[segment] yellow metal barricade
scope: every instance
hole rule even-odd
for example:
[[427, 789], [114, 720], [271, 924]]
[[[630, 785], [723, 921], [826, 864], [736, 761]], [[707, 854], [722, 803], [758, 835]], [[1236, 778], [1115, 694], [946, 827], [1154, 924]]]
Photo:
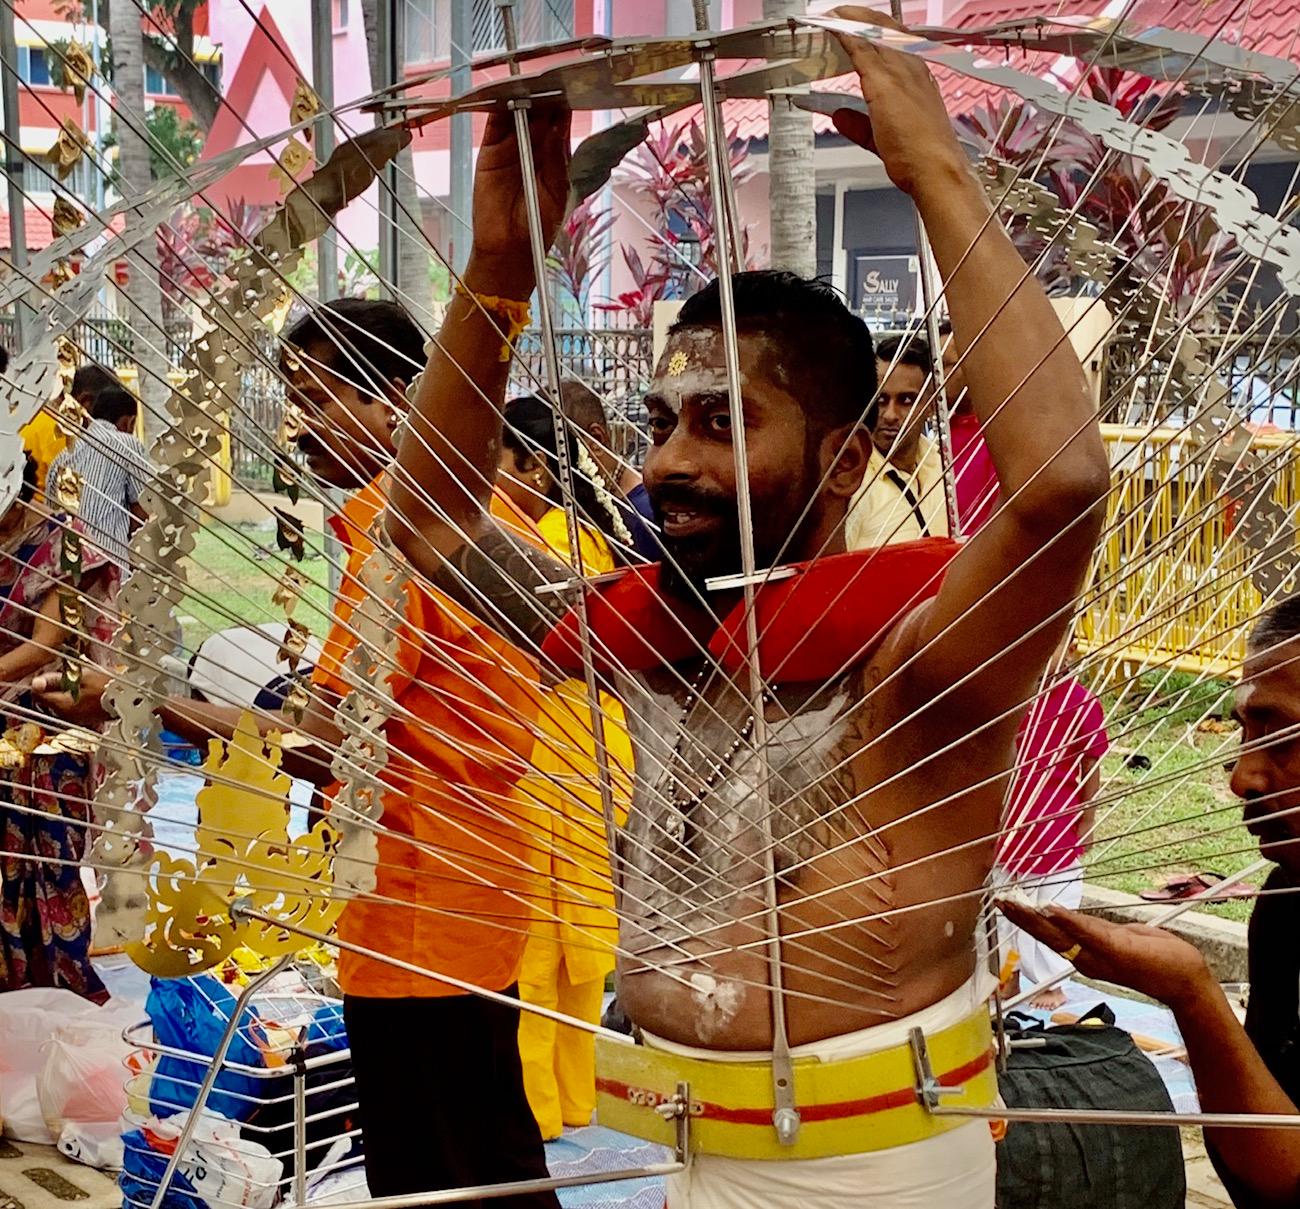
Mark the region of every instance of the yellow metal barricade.
[[[1264, 603], [1249, 574], [1259, 557], [1235, 531], [1247, 500], [1228, 497], [1216, 487], [1190, 436], [1173, 430], [1102, 425], [1114, 474], [1106, 528], [1076, 634], [1082, 648], [1103, 656], [1110, 668], [1138, 666], [1228, 676], [1236, 672], [1245, 654], [1245, 637]], [[1252, 447], [1269, 468], [1272, 497], [1290, 512], [1300, 497], [1300, 438], [1293, 434], [1259, 433], [1252, 438]]]

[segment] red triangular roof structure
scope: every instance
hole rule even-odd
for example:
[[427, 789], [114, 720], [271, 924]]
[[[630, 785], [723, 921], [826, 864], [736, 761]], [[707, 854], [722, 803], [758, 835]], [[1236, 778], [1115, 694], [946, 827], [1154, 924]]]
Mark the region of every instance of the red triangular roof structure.
[[213, 158], [268, 132], [250, 133], [244, 123], [264, 79], [271, 78], [285, 99], [285, 118], [284, 125], [288, 126], [288, 114], [299, 80], [305, 78], [272, 17], [268, 6], [263, 5], [211, 129], [205, 140], [203, 159]]

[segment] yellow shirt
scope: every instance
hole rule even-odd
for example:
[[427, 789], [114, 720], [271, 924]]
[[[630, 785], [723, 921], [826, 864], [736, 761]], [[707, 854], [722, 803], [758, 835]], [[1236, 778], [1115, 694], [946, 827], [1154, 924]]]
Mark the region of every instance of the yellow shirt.
[[20, 431], [25, 451], [33, 458], [37, 467], [37, 487], [39, 492], [44, 493], [48, 471], [55, 458], [67, 447], [67, 440], [54, 418], [42, 410]]
[[[588, 524], [582, 524], [579, 535], [579, 542], [582, 558], [584, 575], [588, 576], [613, 572], [616, 568], [616, 564], [607, 540], [599, 530]], [[576, 564], [571, 551], [566, 513], [563, 508], [554, 507], [537, 522], [537, 528], [546, 544], [555, 555], [571, 566]]]
[[895, 468], [874, 446], [862, 486], [852, 500], [845, 524], [847, 550], [858, 550], [918, 540], [924, 537], [948, 537], [948, 529], [942, 467], [937, 445], [922, 437], [916, 470], [910, 475]]
[[[566, 975], [573, 984], [602, 978], [613, 969], [618, 933], [610, 875], [609, 850], [595, 758], [594, 726], [584, 683], [570, 679], [545, 696], [536, 722], [542, 733], [534, 745], [530, 762], [532, 769], [519, 788], [540, 808], [551, 830], [549, 881], [552, 897], [539, 921], [539, 934], [551, 935], [563, 945]], [[630, 803], [633, 756], [622, 703], [602, 691], [603, 730], [613, 791], [616, 827], [624, 825]], [[585, 575], [613, 572], [616, 564], [605, 536], [588, 524], [579, 533]], [[543, 516], [536, 527], [553, 554], [572, 565], [565, 510], [557, 507]]]

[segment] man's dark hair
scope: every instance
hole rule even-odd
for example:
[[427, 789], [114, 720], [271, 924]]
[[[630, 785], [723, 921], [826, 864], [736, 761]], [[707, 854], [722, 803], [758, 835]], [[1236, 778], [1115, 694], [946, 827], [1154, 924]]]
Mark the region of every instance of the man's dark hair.
[[1300, 593], [1282, 600], [1264, 613], [1252, 630], [1248, 639], [1248, 648], [1251, 653], [1263, 653], [1300, 636]]
[[560, 392], [561, 409], [565, 417], [577, 428], [586, 431], [597, 425], [608, 427], [609, 421], [601, 399], [592, 389], [578, 379], [566, 378], [560, 382]]
[[886, 338], [877, 346], [876, 359], [882, 363], [907, 365], [921, 370], [927, 378], [933, 374], [933, 360], [927, 342], [914, 334], [905, 333]]
[[139, 400], [118, 381], [100, 391], [93, 400], [89, 412], [92, 419], [106, 421], [115, 425], [128, 416], [134, 421], [139, 413]]
[[10, 359], [10, 355], [8, 349], [0, 344], [0, 374], [7, 372]]
[[75, 371], [69, 391], [78, 401], [89, 397], [92, 414], [94, 402], [102, 391], [122, 385], [120, 379], [112, 372], [103, 366], [93, 363], [89, 363], [80, 367]]
[[938, 328], [939, 334], [944, 337], [951, 336], [952, 332], [951, 320], [945, 319], [940, 321]]
[[[733, 278], [734, 308], [738, 332], [765, 334], [778, 348], [772, 368], [790, 394], [802, 403], [811, 421], [823, 431], [858, 422], [877, 388], [876, 359], [871, 334], [864, 321], [850, 311], [842, 296], [827, 282], [779, 270], [759, 270], [737, 273]], [[670, 332], [693, 328], [718, 328], [721, 324], [721, 298], [716, 280], [685, 302]]]
[[327, 303], [305, 314], [283, 338], [285, 344], [301, 350], [317, 363], [354, 385], [366, 385], [377, 398], [388, 393], [395, 379], [408, 383], [425, 367], [425, 337], [404, 307], [394, 301], [344, 297]]

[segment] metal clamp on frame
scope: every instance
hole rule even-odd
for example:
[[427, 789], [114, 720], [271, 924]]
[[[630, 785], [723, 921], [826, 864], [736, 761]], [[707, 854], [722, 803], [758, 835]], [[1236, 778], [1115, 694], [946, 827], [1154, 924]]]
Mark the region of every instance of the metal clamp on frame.
[[684, 1166], [688, 1164], [690, 1153], [690, 1084], [684, 1081], [677, 1084], [675, 1093], [671, 1100], [657, 1106], [654, 1111], [666, 1120], [675, 1122], [674, 1160]]
[[919, 1103], [928, 1113], [940, 1108], [942, 1096], [962, 1095], [963, 1087], [945, 1087], [940, 1084], [933, 1071], [923, 1030], [919, 1028], [914, 1028], [909, 1031], [909, 1042], [913, 1060], [916, 1098]]

